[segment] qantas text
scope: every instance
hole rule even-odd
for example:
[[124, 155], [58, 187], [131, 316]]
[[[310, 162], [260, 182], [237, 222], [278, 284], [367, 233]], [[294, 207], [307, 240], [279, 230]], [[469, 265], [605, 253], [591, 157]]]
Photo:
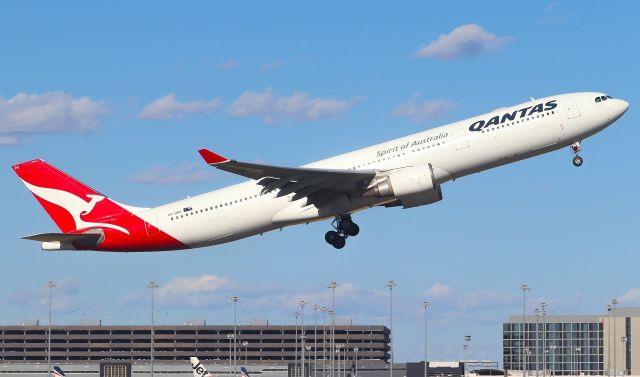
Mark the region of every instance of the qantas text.
[[495, 116], [489, 119], [488, 121], [482, 120], [477, 121], [470, 125], [469, 130], [472, 131], [479, 131], [492, 125], [496, 125], [515, 120], [517, 115], [519, 114], [519, 118], [523, 118], [526, 116], [530, 116], [536, 113], [541, 113], [545, 111], [550, 111], [556, 108], [557, 106], [556, 100], [551, 100], [543, 104], [542, 102], [534, 106], [530, 106], [514, 111], [510, 113], [506, 113], [501, 116]]

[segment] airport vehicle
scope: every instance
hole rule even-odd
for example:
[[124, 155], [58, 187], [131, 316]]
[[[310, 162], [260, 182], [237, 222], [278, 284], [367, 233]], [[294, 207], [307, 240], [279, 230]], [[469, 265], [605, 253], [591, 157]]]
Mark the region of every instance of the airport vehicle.
[[56, 377], [63, 377], [67, 376], [65, 374], [59, 366], [54, 366], [52, 374]]
[[345, 240], [358, 234], [360, 229], [351, 217], [354, 212], [377, 206], [411, 208], [438, 202], [443, 198], [441, 187], [443, 183], [475, 173], [570, 146], [574, 166], [582, 166], [581, 141], [601, 131], [613, 123], [627, 111], [629, 105], [626, 101], [595, 92], [579, 92], [552, 96], [498, 109], [481, 115], [298, 167], [283, 167], [232, 160], [203, 148], [199, 151], [205, 162], [215, 168], [246, 177], [249, 181], [153, 208], [139, 208], [118, 203], [39, 159], [17, 164], [12, 168], [60, 228], [61, 233], [37, 234], [23, 238], [42, 242], [42, 250], [150, 251], [186, 249], [226, 243], [287, 226], [333, 218], [333, 229], [324, 234], [326, 242], [339, 249], [345, 246]]

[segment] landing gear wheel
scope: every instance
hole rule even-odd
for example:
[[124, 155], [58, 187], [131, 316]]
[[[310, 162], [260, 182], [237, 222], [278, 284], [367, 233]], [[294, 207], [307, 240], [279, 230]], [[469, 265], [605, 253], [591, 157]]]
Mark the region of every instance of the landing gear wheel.
[[346, 242], [345, 238], [341, 236], [338, 236], [333, 244], [333, 246], [337, 249], [341, 249], [345, 246]]
[[578, 167], [582, 165], [583, 163], [583, 158], [577, 155], [574, 157], [572, 161], [574, 166]]
[[341, 237], [340, 236], [336, 231], [328, 231], [325, 235], [325, 241], [330, 244], [332, 245], [334, 244], [336, 239]]
[[351, 236], [355, 236], [359, 234], [360, 229], [358, 225], [353, 222], [350, 215], [346, 214], [347, 215], [339, 215], [332, 221], [332, 225], [335, 230], [330, 231], [325, 234], [325, 241], [333, 246], [337, 249], [341, 249], [345, 246], [347, 238]]
[[346, 243], [345, 238], [335, 231], [328, 231], [325, 235], [325, 241], [333, 246], [337, 249], [342, 249], [345, 245]]
[[343, 222], [341, 226], [344, 233], [349, 236], [355, 236], [359, 234], [359, 226], [352, 221], [348, 220]]
[[574, 155], [573, 159], [572, 161], [574, 166], [578, 167], [582, 165], [583, 163], [583, 159], [578, 154], [581, 150], [581, 146], [580, 141], [577, 141], [571, 145], [571, 149]]

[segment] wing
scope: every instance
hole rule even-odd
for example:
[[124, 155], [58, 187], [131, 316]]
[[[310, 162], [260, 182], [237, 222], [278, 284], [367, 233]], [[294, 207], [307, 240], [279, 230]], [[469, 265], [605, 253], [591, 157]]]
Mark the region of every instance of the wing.
[[336, 194], [342, 193], [350, 197], [355, 196], [360, 196], [377, 174], [374, 170], [323, 169], [311, 168], [299, 168], [283, 167], [252, 163], [241, 162], [228, 159], [206, 149], [202, 149], [198, 151], [207, 164], [222, 170], [256, 180], [259, 185], [263, 186], [262, 193], [267, 193], [278, 189], [277, 197], [293, 194], [292, 201], [307, 197], [307, 203], [319, 206]]

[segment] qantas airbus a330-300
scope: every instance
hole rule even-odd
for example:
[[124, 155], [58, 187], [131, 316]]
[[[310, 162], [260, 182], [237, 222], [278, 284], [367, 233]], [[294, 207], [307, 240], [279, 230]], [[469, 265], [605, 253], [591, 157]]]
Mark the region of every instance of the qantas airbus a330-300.
[[575, 167], [583, 164], [580, 142], [609, 126], [628, 110], [628, 102], [601, 93], [581, 92], [553, 96], [495, 110], [489, 113], [298, 167], [284, 167], [242, 162], [226, 158], [205, 149], [199, 151], [205, 162], [213, 167], [249, 178], [249, 181], [153, 208], [133, 207], [119, 203], [71, 177], [42, 160], [38, 159], [14, 165], [13, 169], [58, 226], [62, 232], [32, 235], [23, 238], [42, 242], [42, 250], [152, 251], [186, 249], [226, 243], [287, 226], [332, 218], [333, 229], [326, 233], [325, 241], [339, 249], [344, 247], [346, 238], [358, 235], [359, 227], [352, 221], [352, 213], [376, 206], [411, 208], [442, 200], [441, 185], [450, 180], [569, 146]]

